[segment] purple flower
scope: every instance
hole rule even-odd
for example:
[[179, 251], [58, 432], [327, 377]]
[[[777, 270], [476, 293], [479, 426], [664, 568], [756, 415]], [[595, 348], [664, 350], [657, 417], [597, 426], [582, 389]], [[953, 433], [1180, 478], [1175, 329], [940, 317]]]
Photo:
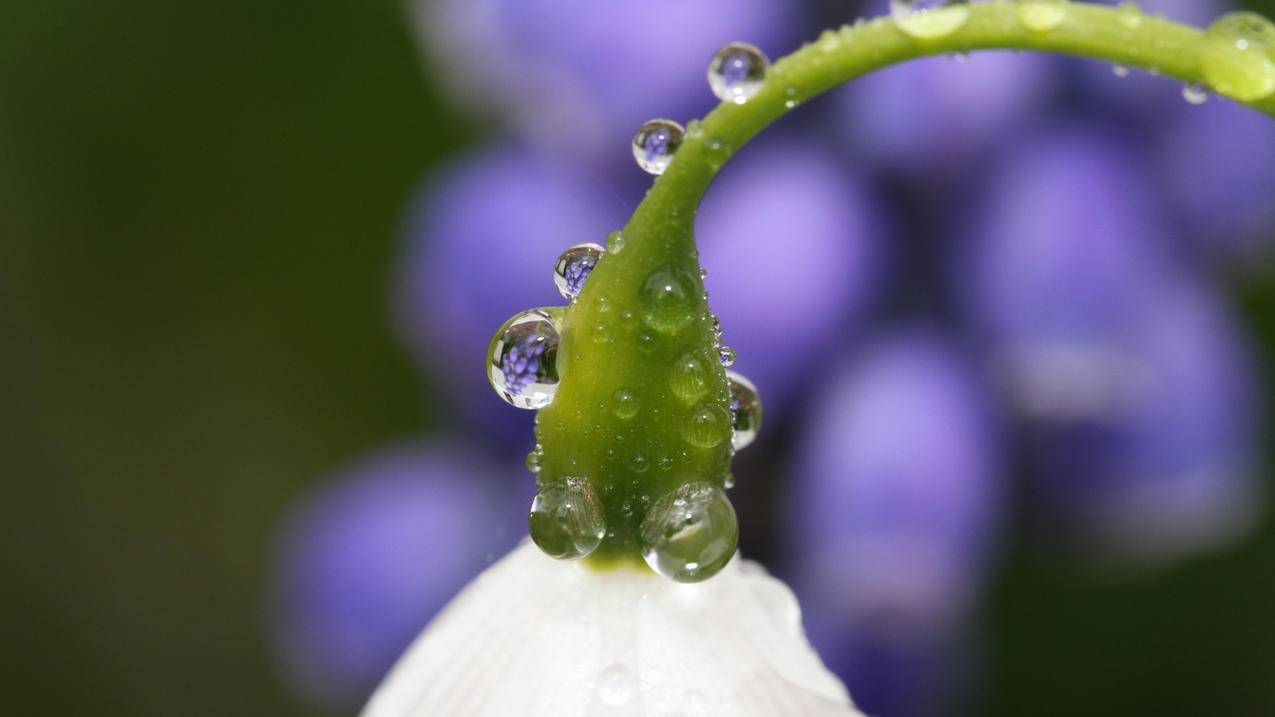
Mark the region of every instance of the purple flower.
[[441, 75], [460, 94], [503, 111], [535, 142], [574, 159], [623, 158], [622, 150], [641, 123], [655, 116], [684, 117], [702, 114], [715, 103], [704, 76], [712, 53], [730, 41], [745, 40], [774, 52], [787, 46], [793, 33], [797, 5], [756, 0], [706, 0], [690, 3], [673, 0], [649, 0], [637, 6], [579, 0], [416, 0], [418, 24], [425, 45], [446, 69]]
[[562, 251], [575, 243], [604, 241], [606, 234], [620, 226], [626, 206], [602, 184], [566, 170], [537, 152], [507, 146], [482, 153], [443, 171], [426, 186], [412, 208], [396, 282], [395, 318], [400, 334], [435, 388], [450, 392], [462, 416], [512, 451], [529, 449], [531, 416], [493, 399], [484, 374], [484, 356], [493, 332], [509, 317], [529, 308], [564, 304], [553, 282], [555, 262]]
[[781, 139], [749, 147], [729, 165], [709, 191], [697, 219], [697, 236], [712, 309], [721, 318], [725, 342], [738, 352], [736, 369], [756, 383], [769, 412], [781, 409], [806, 382], [807, 370], [818, 361], [823, 350], [843, 337], [868, 306], [880, 281], [884, 224], [864, 183], [817, 145]]
[[278, 545], [273, 617], [279, 654], [290, 681], [309, 701], [329, 707], [346, 708], [360, 705], [408, 643], [459, 588], [525, 534], [526, 506], [520, 494], [499, 480], [498, 472], [462, 448], [433, 445], [411, 445], [387, 450], [366, 459], [325, 482], [295, 506], [282, 527]]
[[1014, 55], [1007, 52], [977, 52], [966, 58], [937, 57], [908, 62], [856, 80], [837, 94], [838, 124], [856, 153], [887, 169], [946, 175], [973, 158], [983, 157], [991, 146], [1019, 127], [1042, 105], [1054, 86], [1053, 63], [1042, 55]]
[[925, 712], [948, 686], [936, 658], [958, 637], [975, 604], [1003, 507], [998, 463], [1001, 445], [980, 384], [961, 352], [939, 334], [918, 330], [874, 342], [858, 362], [836, 367], [807, 419], [808, 429], [799, 446], [790, 523], [794, 527], [792, 561], [811, 640], [867, 712], [905, 715]]

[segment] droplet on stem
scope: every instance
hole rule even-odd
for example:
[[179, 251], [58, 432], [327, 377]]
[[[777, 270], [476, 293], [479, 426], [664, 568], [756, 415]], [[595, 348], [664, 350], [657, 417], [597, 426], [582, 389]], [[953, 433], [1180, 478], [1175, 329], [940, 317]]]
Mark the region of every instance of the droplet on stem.
[[668, 119], [654, 119], [643, 124], [633, 138], [632, 151], [639, 166], [645, 171], [654, 175], [663, 174], [683, 140], [685, 132], [682, 126], [676, 122]]
[[708, 81], [713, 94], [720, 100], [743, 104], [760, 90], [764, 82], [769, 62], [765, 55], [756, 47], [750, 44], [739, 42], [733, 42], [719, 49], [711, 58], [707, 73]]
[[574, 302], [582, 290], [586, 280], [599, 260], [606, 251], [603, 247], [593, 243], [583, 243], [571, 246], [560, 255], [555, 264], [554, 281], [559, 292], [565, 299]]
[[699, 582], [716, 574], [728, 563], [735, 551], [738, 538], [737, 517], [729, 499], [721, 488], [706, 480], [683, 485], [658, 499], [648, 510], [639, 528], [639, 538], [645, 561], [655, 572], [679, 582]]
[[763, 414], [761, 400], [755, 387], [747, 378], [733, 371], [726, 371], [730, 393], [730, 405], [732, 421], [732, 445], [735, 450], [743, 449], [752, 443], [760, 430]]
[[1266, 18], [1251, 12], [1236, 12], [1223, 15], [1208, 27], [1205, 33], [1204, 53], [1201, 58], [1203, 74], [1211, 86], [1220, 93], [1244, 102], [1259, 100], [1275, 93], [1275, 24]]
[[513, 406], [525, 409], [539, 409], [551, 404], [559, 382], [556, 360], [560, 339], [556, 309], [539, 308], [523, 312], [509, 319], [496, 333], [489, 345], [488, 356], [488, 378], [498, 395]]
[[568, 477], [542, 485], [532, 504], [529, 516], [530, 536], [539, 548], [549, 556], [560, 559], [577, 559], [592, 553], [600, 544], [606, 532], [606, 524], [597, 495], [586, 478]]
[[1065, 21], [1068, 10], [1068, 0], [1016, 0], [1016, 13], [1022, 25], [1033, 32], [1045, 32], [1057, 28]]
[[931, 39], [943, 37], [950, 34], [959, 28], [967, 21], [969, 14], [968, 6], [961, 0], [890, 0], [891, 16], [898, 27], [907, 34], [918, 39]]

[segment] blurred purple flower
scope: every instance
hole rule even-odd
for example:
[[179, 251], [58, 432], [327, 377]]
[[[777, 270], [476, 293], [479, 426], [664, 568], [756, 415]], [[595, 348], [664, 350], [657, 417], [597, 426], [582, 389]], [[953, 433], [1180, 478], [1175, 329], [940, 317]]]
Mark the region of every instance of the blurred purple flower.
[[[1162, 178], [1175, 207], [1186, 220], [1191, 239], [1225, 249], [1253, 249], [1255, 240], [1267, 238], [1275, 219], [1275, 127], [1270, 118], [1216, 96], [1203, 105], [1173, 113], [1171, 121], [1161, 129], [1152, 148], [1158, 177]], [[1260, 249], [1270, 253], [1271, 247], [1268, 240]]]
[[828, 345], [843, 339], [855, 319], [861, 318], [872, 298], [883, 267], [884, 222], [863, 182], [815, 144], [780, 139], [749, 148], [728, 167], [710, 189], [698, 215], [697, 233], [711, 305], [722, 321], [725, 341], [739, 352], [736, 369], [756, 383], [769, 412], [781, 409], [803, 385], [808, 371]]
[[498, 400], [472, 400], [477, 396], [492, 398], [484, 371], [484, 356], [493, 332], [508, 318], [525, 309], [565, 304], [554, 285], [553, 273], [558, 254], [575, 243], [605, 241], [606, 233], [621, 226], [627, 206], [600, 183], [571, 172], [534, 151], [506, 146], [471, 157], [443, 171], [428, 184], [412, 207], [396, 282], [395, 319], [400, 333], [435, 390], [451, 390], [460, 415], [511, 451], [528, 450], [531, 437], [531, 412], [512, 411]]
[[703, 113], [715, 103], [704, 76], [712, 53], [727, 42], [745, 40], [773, 53], [788, 45], [800, 6], [759, 0], [707, 0], [691, 3], [674, 0], [648, 0], [637, 7], [579, 0], [415, 0], [416, 18], [423, 41], [445, 71], [441, 74], [457, 94], [504, 112], [535, 142], [577, 159], [617, 158], [641, 122], [656, 116], [682, 118]]
[[966, 58], [936, 57], [909, 62], [858, 79], [837, 94], [841, 130], [858, 154], [885, 168], [946, 175], [968, 160], [982, 157], [993, 143], [1003, 141], [1005, 134], [1022, 125], [1049, 95], [1054, 83], [1054, 66], [1046, 56], [1003, 52], [978, 52]]
[[811, 640], [832, 669], [844, 677], [857, 701], [867, 712], [895, 715], [927, 714], [941, 702], [953, 670], [938, 658], [958, 638], [975, 605], [1003, 507], [998, 470], [1000, 439], [979, 383], [961, 353], [940, 335], [917, 330], [874, 343], [858, 363], [837, 368], [808, 418], [808, 431], [799, 446], [791, 515], [795, 588], [802, 601]]
[[280, 656], [288, 677], [300, 693], [319, 706], [347, 709], [361, 704], [409, 642], [431, 618], [462, 586], [525, 534], [526, 504], [513, 502], [524, 497], [499, 480], [497, 472], [462, 448], [433, 445], [411, 445], [387, 450], [366, 459], [319, 486], [290, 512], [279, 536], [272, 622]]

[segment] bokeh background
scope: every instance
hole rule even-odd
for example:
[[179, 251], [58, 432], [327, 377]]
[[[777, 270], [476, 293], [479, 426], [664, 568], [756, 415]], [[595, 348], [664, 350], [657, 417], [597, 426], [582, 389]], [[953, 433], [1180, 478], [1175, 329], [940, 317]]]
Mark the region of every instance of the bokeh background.
[[[549, 273], [559, 250], [616, 229], [648, 185], [625, 145], [638, 122], [662, 114], [686, 121], [713, 105], [702, 75], [710, 52], [727, 40], [750, 39], [775, 57], [830, 26], [883, 9], [830, 0], [589, 3], [564, 0], [208, 2], [46, 0], [4, 4], [0, 19], [0, 441], [1, 634], [8, 714], [313, 715], [353, 713], [394, 657], [449, 595], [521, 537], [533, 484], [521, 461], [531, 442], [529, 416], [501, 404], [480, 378], [481, 347], [505, 315], [556, 300]], [[869, 712], [882, 715], [1275, 715], [1275, 528], [1268, 415], [1275, 378], [1275, 126], [1216, 99], [1191, 107], [1169, 81], [1089, 63], [1003, 55], [935, 59], [887, 73], [810, 104], [739, 155], [710, 194], [698, 224], [714, 309], [769, 410], [762, 437], [736, 460], [743, 549], [795, 585], [815, 644]], [[1224, 8], [1208, 0], [1166, 0], [1147, 9], [1202, 24]]]

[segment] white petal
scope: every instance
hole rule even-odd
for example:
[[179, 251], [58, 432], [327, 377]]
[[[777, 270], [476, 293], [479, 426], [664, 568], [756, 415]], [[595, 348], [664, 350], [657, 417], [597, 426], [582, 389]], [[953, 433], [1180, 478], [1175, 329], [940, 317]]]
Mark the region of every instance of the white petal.
[[409, 717], [449, 715], [605, 716], [742, 715], [773, 717], [817, 715], [859, 716], [841, 682], [824, 667], [803, 636], [797, 602], [789, 589], [754, 563], [735, 559], [712, 580], [693, 585], [679, 584], [653, 574], [626, 567], [604, 572], [548, 558], [527, 541], [472, 582], [411, 646], [366, 706], [363, 717]]

